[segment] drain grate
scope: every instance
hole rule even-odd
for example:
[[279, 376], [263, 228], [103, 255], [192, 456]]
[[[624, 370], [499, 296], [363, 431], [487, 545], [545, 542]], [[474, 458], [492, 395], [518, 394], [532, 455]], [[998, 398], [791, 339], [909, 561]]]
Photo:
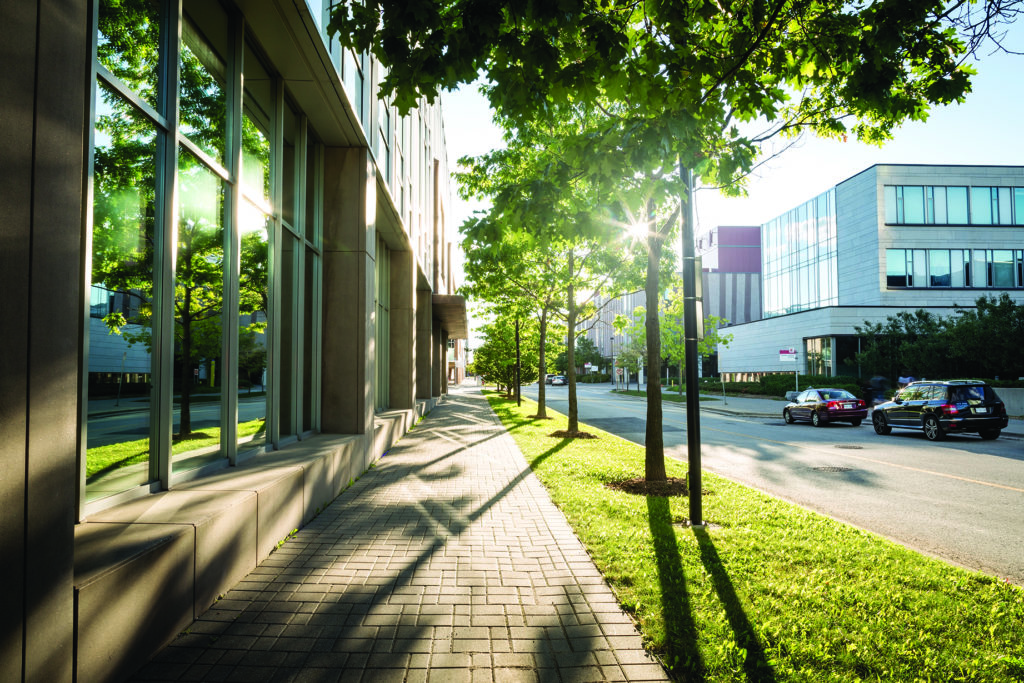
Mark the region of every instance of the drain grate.
[[840, 466], [821, 466], [819, 467], [812, 467], [811, 469], [815, 471], [824, 472], [836, 473], [841, 472], [847, 472], [852, 471], [852, 468]]
[[856, 445], [840, 444], [835, 444], [834, 447], [838, 449], [863, 449], [863, 446]]

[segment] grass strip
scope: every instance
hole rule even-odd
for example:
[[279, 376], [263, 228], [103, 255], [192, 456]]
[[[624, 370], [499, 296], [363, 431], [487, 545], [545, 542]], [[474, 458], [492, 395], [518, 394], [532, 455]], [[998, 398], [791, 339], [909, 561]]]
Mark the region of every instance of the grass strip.
[[[104, 474], [124, 467], [148, 461], [149, 455], [149, 438], [139, 439], [90, 448], [86, 452], [87, 481], [98, 474]], [[221, 427], [211, 427], [193, 434], [191, 438], [173, 441], [172, 456], [220, 444]], [[239, 439], [254, 435], [265, 430], [265, 419], [258, 418], [247, 422], [239, 423], [237, 431]]]
[[[890, 541], [709, 473], [704, 472], [706, 531], [685, 526], [688, 499], [631, 495], [607, 488], [606, 483], [644, 475], [644, 448], [592, 427], [580, 427], [600, 437], [595, 440], [569, 440], [547, 436], [566, 426], [564, 417], [548, 409], [554, 420], [532, 420], [535, 404], [524, 398], [521, 408], [491, 392], [487, 398], [616, 593], [623, 607], [637, 619], [646, 645], [659, 656], [678, 681], [1024, 681], [1024, 590], [1005, 581], [962, 569], [922, 555]], [[668, 476], [685, 477], [685, 463], [667, 458]]]

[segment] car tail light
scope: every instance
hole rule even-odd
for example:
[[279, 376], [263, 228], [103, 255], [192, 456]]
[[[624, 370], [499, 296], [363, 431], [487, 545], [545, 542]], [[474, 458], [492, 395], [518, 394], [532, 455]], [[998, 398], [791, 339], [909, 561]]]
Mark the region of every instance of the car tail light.
[[947, 415], [956, 415], [960, 412], [956, 405], [947, 403], [940, 406], [941, 412]]

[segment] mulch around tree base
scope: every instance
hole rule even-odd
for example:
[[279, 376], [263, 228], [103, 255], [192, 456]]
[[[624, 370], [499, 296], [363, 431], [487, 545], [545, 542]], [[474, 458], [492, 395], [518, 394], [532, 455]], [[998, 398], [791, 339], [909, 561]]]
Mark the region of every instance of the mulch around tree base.
[[605, 485], [609, 488], [631, 494], [661, 497], [683, 496], [688, 495], [688, 486], [685, 478], [668, 477], [666, 481], [648, 481], [642, 478], [636, 478], [610, 482]]
[[559, 438], [586, 439], [596, 439], [598, 437], [590, 433], [581, 431], [572, 432], [567, 430], [560, 430], [549, 434], [550, 437]]

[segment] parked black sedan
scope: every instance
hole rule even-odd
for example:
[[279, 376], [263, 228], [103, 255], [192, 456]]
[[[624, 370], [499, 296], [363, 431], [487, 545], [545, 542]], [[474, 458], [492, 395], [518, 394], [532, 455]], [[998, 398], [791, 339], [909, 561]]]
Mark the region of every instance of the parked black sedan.
[[921, 429], [927, 440], [939, 441], [948, 433], [977, 432], [983, 440], [996, 439], [1008, 423], [1008, 417], [1003, 403], [990, 386], [979, 380], [952, 380], [948, 381], [916, 381], [904, 387], [892, 401], [877, 406], [872, 413], [872, 421], [875, 432], [881, 435], [887, 435], [895, 428]]
[[865, 401], [842, 389], [828, 388], [816, 389], [812, 388], [799, 393], [795, 399], [784, 408], [783, 416], [786, 423], [791, 424], [797, 421], [808, 421], [817, 428], [832, 422], [848, 422], [858, 427], [867, 416], [867, 407]]

